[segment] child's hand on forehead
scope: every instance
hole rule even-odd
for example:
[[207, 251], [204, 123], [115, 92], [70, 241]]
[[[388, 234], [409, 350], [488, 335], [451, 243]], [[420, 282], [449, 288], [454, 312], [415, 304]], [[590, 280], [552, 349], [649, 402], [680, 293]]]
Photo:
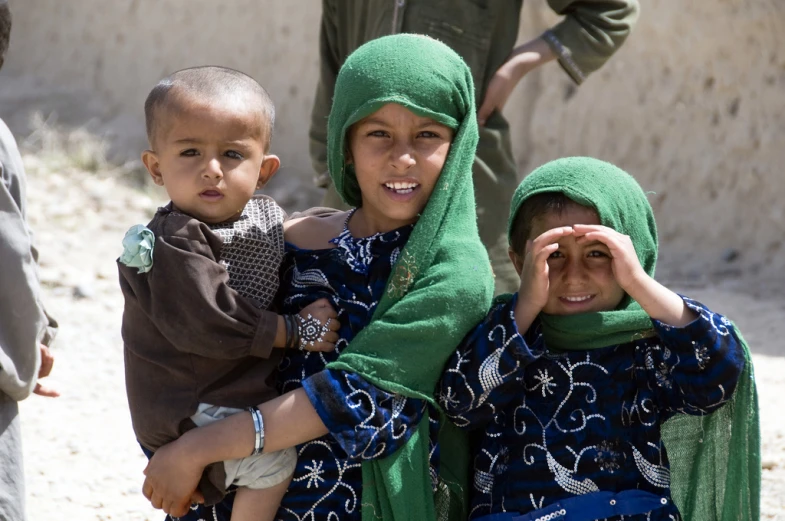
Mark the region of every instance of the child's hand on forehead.
[[697, 318], [697, 314], [684, 303], [681, 297], [658, 282], [646, 273], [640, 263], [630, 237], [605, 226], [574, 224], [573, 228], [576, 242], [583, 244], [595, 241], [602, 243], [608, 248], [612, 259], [612, 271], [617, 283], [633, 300], [637, 301], [650, 317], [676, 327], [683, 327]]
[[516, 312], [516, 321], [520, 331], [525, 331], [548, 302], [550, 288], [548, 259], [552, 253], [559, 249], [559, 240], [574, 233], [573, 228], [568, 226], [549, 229], [533, 240], [527, 240], [523, 266], [520, 274], [521, 280], [519, 291], [519, 301]]
[[620, 287], [628, 293], [634, 293], [634, 289], [642, 283], [648, 276], [641, 265], [630, 237], [611, 228], [600, 225], [591, 225], [575, 224], [573, 228], [576, 242], [582, 245], [596, 241], [605, 245], [609, 250], [612, 260], [613, 275]]

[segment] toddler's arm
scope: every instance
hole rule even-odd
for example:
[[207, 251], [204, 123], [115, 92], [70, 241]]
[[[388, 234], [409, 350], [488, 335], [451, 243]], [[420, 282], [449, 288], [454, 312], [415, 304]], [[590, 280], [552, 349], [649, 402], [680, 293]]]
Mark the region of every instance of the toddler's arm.
[[683, 302], [697, 315], [696, 319], [682, 327], [675, 327], [656, 320], [652, 321], [658, 336], [662, 342], [661, 346], [648, 347], [641, 354], [638, 364], [645, 367], [650, 387], [660, 390], [661, 402], [668, 411], [699, 415], [714, 411], [732, 396], [745, 364], [743, 349], [736, 336], [734, 326], [723, 316], [715, 313], [696, 301], [684, 297]]
[[[152, 268], [146, 273], [138, 274], [136, 269], [119, 263], [120, 282], [126, 301], [123, 329], [124, 336], [147, 324], [135, 324], [134, 316], [145, 316], [161, 334], [180, 351], [217, 359], [236, 359], [249, 356], [268, 357], [274, 347], [283, 347], [286, 335], [284, 322], [277, 314], [258, 307], [255, 302], [242, 296], [228, 285], [228, 273], [215, 257], [216, 245], [211, 246], [197, 221], [191, 221], [182, 232], [175, 235], [162, 235], [156, 238]], [[330, 306], [321, 311], [308, 310], [323, 323], [336, 315]], [[335, 334], [331, 332], [323, 337], [334, 339]], [[329, 328], [338, 327], [334, 319]]]
[[519, 333], [515, 318], [515, 308], [520, 295], [516, 294], [510, 302], [497, 304], [491, 310], [483, 322], [467, 335], [448, 362], [440, 383], [439, 401], [456, 424], [463, 427], [483, 425], [492, 419], [498, 410], [502, 410], [517, 391], [516, 381], [521, 377], [525, 368], [542, 354], [543, 347], [542, 336], [531, 331], [526, 334], [526, 339]]

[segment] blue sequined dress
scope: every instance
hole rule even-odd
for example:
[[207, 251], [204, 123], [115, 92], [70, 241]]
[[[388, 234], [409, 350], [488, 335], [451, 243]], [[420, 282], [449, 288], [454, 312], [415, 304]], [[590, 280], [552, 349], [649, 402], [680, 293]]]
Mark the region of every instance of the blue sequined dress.
[[552, 352], [546, 348], [537, 323], [524, 334], [519, 333], [514, 316], [517, 294], [511, 302], [498, 304], [464, 340], [449, 362], [440, 385], [440, 401], [457, 425], [481, 430], [481, 443], [475, 452], [470, 520], [504, 512], [529, 513], [570, 497], [608, 491], [641, 490], [655, 495], [662, 507], [642, 514], [609, 518], [631, 521], [671, 521], [681, 519], [671, 500], [668, 456], [661, 440], [660, 425], [675, 413], [699, 415], [714, 411], [731, 397], [744, 365], [744, 356], [728, 319], [685, 297], [684, 303], [699, 316], [690, 324], [677, 328], [652, 319], [655, 336], [628, 343], [587, 351]]

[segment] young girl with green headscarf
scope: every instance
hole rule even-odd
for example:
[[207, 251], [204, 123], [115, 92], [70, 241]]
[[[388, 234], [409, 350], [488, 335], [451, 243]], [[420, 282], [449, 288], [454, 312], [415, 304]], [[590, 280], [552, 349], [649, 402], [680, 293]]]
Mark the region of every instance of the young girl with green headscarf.
[[691, 520], [695, 521], [757, 519], [760, 471], [757, 407], [748, 348], [731, 322], [696, 301], [678, 295], [653, 279], [657, 250], [657, 235], [653, 212], [642, 189], [632, 177], [611, 164], [589, 158], [565, 158], [545, 164], [525, 178], [514, 194], [508, 229], [511, 259], [522, 280], [518, 294], [499, 298], [484, 321], [467, 336], [449, 362], [440, 386], [441, 403], [458, 425], [483, 432], [474, 459], [474, 474], [470, 519], [493, 521]]
[[[412, 35], [395, 35], [366, 43], [348, 58], [339, 75], [329, 122], [329, 169], [338, 192], [354, 209], [348, 212], [322, 212], [289, 221], [286, 228], [287, 254], [282, 282], [281, 313], [290, 313], [324, 297], [330, 300], [338, 312], [341, 328], [334, 353], [287, 350], [277, 376], [282, 396], [259, 406], [263, 420], [263, 452], [298, 446], [298, 465], [276, 520], [464, 520], [469, 464], [467, 446], [461, 432], [442, 418], [433, 394], [445, 363], [463, 337], [482, 318], [490, 305], [493, 283], [488, 258], [478, 236], [471, 176], [477, 135], [472, 74], [457, 54], [434, 39]], [[185, 433], [179, 440], [159, 449], [149, 464], [143, 491], [155, 506], [183, 517], [205, 464], [251, 454], [259, 429], [249, 413], [243, 413]], [[228, 519], [229, 504], [221, 504], [211, 512], [198, 506], [183, 519]]]

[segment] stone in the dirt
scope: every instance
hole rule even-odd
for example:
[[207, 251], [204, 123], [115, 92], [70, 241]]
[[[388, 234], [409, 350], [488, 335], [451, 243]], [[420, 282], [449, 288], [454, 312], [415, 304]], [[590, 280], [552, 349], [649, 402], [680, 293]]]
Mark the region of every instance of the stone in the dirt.
[[734, 248], [727, 248], [723, 253], [721, 257], [724, 262], [729, 263], [734, 261], [739, 258], [740, 252]]
[[95, 290], [91, 283], [81, 283], [74, 287], [73, 292], [74, 298], [81, 299], [87, 299], [92, 298], [95, 294]]

